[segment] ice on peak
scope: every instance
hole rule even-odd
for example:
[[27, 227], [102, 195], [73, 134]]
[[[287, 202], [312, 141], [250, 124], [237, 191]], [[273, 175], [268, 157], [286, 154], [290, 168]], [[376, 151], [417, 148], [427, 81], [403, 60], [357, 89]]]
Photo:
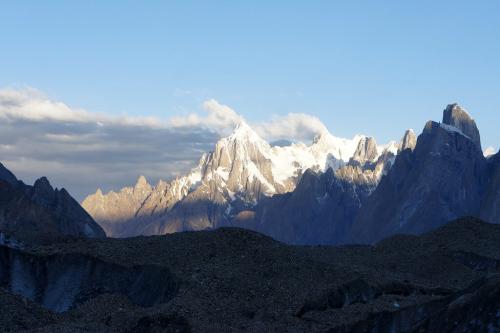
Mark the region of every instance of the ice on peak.
[[470, 137], [465, 134], [458, 128], [454, 126], [443, 123], [440, 123], [440, 127], [444, 129], [449, 132], [454, 132], [459, 134], [469, 139], [471, 139]]
[[260, 142], [264, 142], [264, 140], [243, 120], [241, 120], [235, 127], [235, 128], [232, 133], [227, 139], [231, 141], [233, 140], [244, 141]]
[[393, 140], [386, 145], [384, 151], [386, 151], [393, 154], [393, 155], [397, 155], [398, 151], [398, 146], [399, 146], [397, 142]]
[[312, 144], [311, 149], [318, 152], [327, 152], [336, 159], [346, 162], [353, 156], [358, 146], [360, 140], [367, 136], [361, 135], [357, 135], [352, 139], [348, 139], [336, 137], [331, 134], [326, 130], [315, 137]]

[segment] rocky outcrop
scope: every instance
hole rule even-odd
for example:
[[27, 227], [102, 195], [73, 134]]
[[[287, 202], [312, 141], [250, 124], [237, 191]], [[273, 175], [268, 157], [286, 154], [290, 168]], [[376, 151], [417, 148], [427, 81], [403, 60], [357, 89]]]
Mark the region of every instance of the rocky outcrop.
[[401, 142], [399, 146], [399, 151], [407, 149], [411, 149], [412, 150], [415, 148], [416, 144], [417, 138], [413, 130], [411, 129], [410, 129], [406, 131]]
[[443, 112], [443, 118], [442, 123], [453, 127], [457, 129], [462, 132], [465, 136], [469, 137], [476, 145], [481, 150], [481, 144], [479, 131], [474, 120], [472, 118], [465, 110], [455, 103], [456, 104], [450, 104]]
[[352, 160], [359, 162], [360, 164], [364, 164], [367, 162], [371, 162], [375, 160], [378, 156], [377, 145], [375, 139], [372, 137], [365, 137], [367, 138], [362, 138], [359, 142], [355, 152], [352, 158]]
[[65, 189], [54, 189], [45, 177], [38, 179], [33, 186], [29, 186], [11, 177], [11, 181], [0, 180], [0, 233], [9, 239], [11, 244], [15, 240], [28, 245], [52, 241], [65, 236], [98, 238], [106, 236], [103, 231], [92, 218], [70, 195]]
[[149, 184], [144, 176], [140, 176], [137, 181], [135, 187], [128, 187], [124, 188], [118, 193], [112, 191], [105, 196], [99, 188], [94, 195], [88, 197], [82, 202], [82, 206], [88, 211], [92, 212], [93, 217], [97, 220], [108, 236], [114, 236], [126, 232], [127, 224], [125, 223], [131, 217], [139, 217], [138, 212], [143, 205], [145, 200], [152, 194], [152, 188]]
[[374, 242], [395, 233], [408, 233], [419, 234], [436, 228], [454, 218], [470, 215], [479, 216], [484, 189], [487, 182], [487, 163], [478, 144], [479, 136], [475, 137], [475, 124], [463, 110], [455, 105], [447, 108], [444, 113], [444, 119], [447, 123], [457, 125], [461, 128], [429, 121], [418, 139], [414, 151], [404, 150], [397, 156], [394, 166], [368, 199], [359, 212], [353, 225], [350, 242]]

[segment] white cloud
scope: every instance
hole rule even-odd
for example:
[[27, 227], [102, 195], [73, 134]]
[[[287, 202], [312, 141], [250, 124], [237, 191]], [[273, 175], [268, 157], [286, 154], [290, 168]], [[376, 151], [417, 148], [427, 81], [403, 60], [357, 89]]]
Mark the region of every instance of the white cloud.
[[[273, 116], [271, 121], [255, 123], [251, 125], [260, 136], [270, 141], [284, 139], [296, 141], [308, 141], [315, 135], [326, 131], [324, 124], [316, 117], [301, 113], [291, 113], [285, 116]], [[203, 102], [203, 107], [207, 114], [201, 115], [194, 113], [181, 117], [174, 117], [170, 119], [169, 124], [174, 127], [203, 127], [212, 129], [223, 135], [229, 132], [240, 122], [245, 119], [241, 115], [237, 114], [233, 109], [226, 105], [224, 105], [213, 99]]]
[[[18, 89], [0, 89], [0, 160], [21, 179], [29, 183], [41, 176], [48, 176], [55, 186], [64, 186], [79, 200], [99, 187], [104, 190], [117, 189], [133, 183], [139, 174], [144, 174], [153, 182], [187, 172], [198, 160], [203, 152], [212, 150], [219, 137], [231, 131], [243, 118], [232, 109], [212, 99], [203, 103], [204, 114], [191, 113], [187, 116], [168, 119], [145, 117], [115, 116], [90, 112], [80, 108], [75, 108], [61, 102], [52, 100], [40, 91], [30, 88]], [[252, 125], [267, 140], [286, 139], [297, 140], [308, 139], [313, 135], [324, 130], [324, 126], [317, 118], [303, 114], [290, 114], [286, 116], [276, 116], [270, 121]]]
[[71, 107], [61, 102], [53, 101], [37, 90], [28, 88], [18, 90], [8, 89], [0, 91], [0, 160], [20, 178], [29, 184], [41, 176], [47, 176], [55, 186], [65, 187], [79, 200], [99, 187], [104, 190], [117, 189], [133, 183], [139, 174], [145, 174], [153, 183], [160, 179], [167, 179], [190, 169], [197, 161], [203, 152], [211, 149], [219, 136], [212, 131], [198, 127], [188, 128], [175, 128], [168, 126], [168, 122], [153, 118], [102, 115]]
[[21, 89], [4, 89], [0, 90], [0, 119], [6, 121], [22, 120], [37, 121], [56, 121], [67, 122], [90, 123], [127, 125], [136, 126], [149, 126], [156, 127], [164, 125], [159, 119], [152, 117], [109, 116], [107, 115], [89, 112], [83, 109], [70, 107], [64, 103], [51, 100], [44, 94], [38, 90], [29, 87]]
[[483, 153], [485, 157], [487, 157], [493, 155], [497, 153], [497, 151], [494, 147], [490, 146], [491, 147], [486, 148]]
[[270, 122], [264, 122], [260, 123], [255, 126], [257, 132], [263, 137], [269, 140], [277, 140], [282, 139], [302, 141], [310, 140], [315, 135], [327, 131], [325, 125], [316, 117], [301, 113], [291, 113], [285, 116], [274, 116]]
[[224, 134], [233, 129], [237, 124], [243, 120], [243, 118], [228, 106], [221, 104], [214, 99], [203, 102], [203, 108], [207, 114], [206, 116], [201, 116], [198, 114], [194, 113], [181, 117], [174, 117], [169, 120], [169, 124], [174, 127], [203, 127], [213, 129], [219, 133]]

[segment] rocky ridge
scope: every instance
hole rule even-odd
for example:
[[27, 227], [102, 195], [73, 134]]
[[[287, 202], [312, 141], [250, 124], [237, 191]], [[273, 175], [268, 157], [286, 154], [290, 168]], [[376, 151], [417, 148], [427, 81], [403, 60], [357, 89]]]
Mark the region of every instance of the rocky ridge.
[[[150, 187], [144, 179], [133, 188], [126, 188], [117, 194], [113, 192], [103, 196], [99, 191], [85, 200], [83, 205], [112, 236], [151, 235], [170, 233], [188, 230], [201, 230], [229, 226], [244, 227], [264, 233], [282, 241], [295, 244], [371, 243], [396, 233], [420, 234], [438, 227], [452, 219], [464, 216], [480, 216], [489, 222], [499, 223], [498, 154], [485, 158], [481, 149], [479, 131], [475, 122], [467, 112], [456, 104], [450, 104], [443, 111], [442, 122], [428, 121], [418, 139], [412, 130], [407, 130], [400, 142], [378, 147], [375, 138], [360, 136], [352, 140], [338, 139], [325, 132], [315, 137], [310, 147], [300, 143], [284, 146], [272, 146], [263, 140], [246, 124], [240, 124], [232, 135], [219, 141], [213, 152], [204, 155], [198, 166], [187, 175], [170, 182], [161, 182], [155, 187]], [[133, 193], [143, 193], [135, 199], [131, 199]]]
[[[489, 222], [500, 223], [496, 218], [488, 215], [493, 206], [480, 208], [485, 199], [485, 192], [491, 182], [487, 181], [494, 168], [489, 166], [495, 159], [488, 161], [483, 155], [480, 145], [479, 132], [473, 119], [455, 103], [444, 109], [442, 123], [428, 121], [419, 137], [414, 150], [401, 152], [397, 157], [394, 165], [362, 207], [355, 219], [349, 241], [362, 242], [374, 242], [395, 233], [409, 233], [418, 234], [434, 229], [453, 219], [463, 216], [487, 216]], [[493, 197], [491, 203], [497, 202]], [[498, 188], [494, 190], [490, 190], [493, 194]]]
[[[272, 146], [257, 135], [246, 123], [242, 122], [230, 136], [221, 139], [216, 145], [213, 152], [203, 155], [197, 167], [185, 176], [169, 182], [161, 181], [153, 188], [149, 185], [122, 189], [119, 193], [113, 192], [103, 195], [100, 190], [83, 200], [82, 205], [103, 227], [109, 236], [118, 237], [142, 234], [160, 234], [188, 230], [198, 230], [231, 224], [236, 215], [253, 207], [263, 198], [293, 191], [305, 170], [325, 171], [329, 168], [336, 170], [346, 165], [354, 154], [361, 141], [366, 137], [358, 136], [351, 140], [336, 138], [326, 131], [316, 136], [310, 146], [297, 142], [287, 146]], [[377, 147], [370, 146], [371, 151], [369, 156], [365, 156], [366, 161], [378, 157]], [[371, 145], [375, 141], [367, 140]]]
[[100, 238], [105, 237], [104, 231], [65, 189], [54, 189], [44, 176], [36, 181], [32, 187], [18, 180], [10, 171], [0, 164], [0, 239], [4, 243], [17, 244], [28, 243], [28, 244], [49, 242], [61, 237], [69, 236], [78, 237]]
[[346, 242], [353, 220], [365, 201], [377, 187], [380, 179], [388, 173], [394, 162], [397, 153], [403, 149], [413, 150], [412, 140], [408, 139], [412, 132], [407, 132], [399, 143], [392, 142], [380, 153], [374, 138], [365, 138], [361, 139], [353, 156], [346, 165], [335, 170], [329, 169], [325, 172], [316, 172], [310, 169], [306, 171], [293, 192], [274, 196], [263, 200], [250, 212], [239, 215], [233, 224], [261, 232], [281, 241], [293, 244], [334, 244]]

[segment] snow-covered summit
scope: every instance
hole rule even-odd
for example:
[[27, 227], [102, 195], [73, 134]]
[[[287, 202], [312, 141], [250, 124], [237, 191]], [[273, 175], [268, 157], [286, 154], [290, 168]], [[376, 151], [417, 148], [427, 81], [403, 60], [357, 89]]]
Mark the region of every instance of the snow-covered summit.
[[[85, 209], [98, 220], [111, 223], [133, 219], [148, 218], [152, 216], [165, 214], [174, 208], [179, 202], [212, 202], [221, 207], [228, 207], [226, 214], [231, 214], [231, 206], [254, 205], [263, 197], [293, 191], [305, 170], [325, 171], [329, 168], [336, 170], [346, 165], [354, 154], [361, 140], [367, 140], [365, 136], [357, 135], [350, 139], [339, 138], [334, 136], [325, 129], [315, 137], [311, 145], [299, 142], [284, 146], [272, 146], [255, 132], [249, 124], [241, 119], [231, 134], [219, 140], [212, 151], [202, 155], [197, 166], [185, 175], [170, 181], [161, 181], [155, 186], [149, 185], [144, 177], [139, 177], [136, 186], [105, 194], [97, 193], [86, 198], [82, 203]], [[381, 153], [376, 151], [370, 154], [368, 159], [373, 159]], [[128, 234], [125, 229], [122, 234]]]
[[241, 120], [235, 127], [233, 131], [226, 139], [226, 141], [235, 141], [235, 140], [251, 142], [259, 142], [264, 143], [264, 141], [267, 145], [267, 142], [260, 137], [244, 120]]

